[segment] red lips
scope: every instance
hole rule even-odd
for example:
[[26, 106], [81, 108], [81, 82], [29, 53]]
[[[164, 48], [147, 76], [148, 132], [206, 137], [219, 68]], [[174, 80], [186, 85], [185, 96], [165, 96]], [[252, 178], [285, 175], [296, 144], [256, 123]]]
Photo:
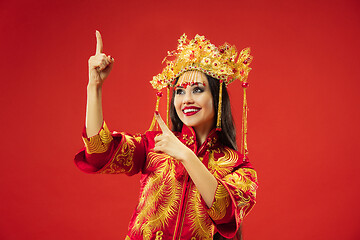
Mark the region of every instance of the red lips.
[[182, 110], [182, 112], [183, 112], [185, 116], [190, 116], [195, 114], [200, 111], [201, 108], [196, 107], [192, 106], [186, 106], [188, 107], [184, 107]]

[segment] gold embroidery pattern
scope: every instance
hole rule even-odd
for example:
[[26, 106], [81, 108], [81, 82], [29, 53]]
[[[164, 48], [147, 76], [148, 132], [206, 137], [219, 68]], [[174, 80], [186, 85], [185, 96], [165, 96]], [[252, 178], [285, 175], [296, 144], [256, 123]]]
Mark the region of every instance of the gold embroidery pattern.
[[102, 128], [98, 134], [88, 139], [89, 138], [83, 138], [84, 143], [88, 154], [99, 153], [103, 153], [107, 151], [113, 138], [105, 122], [104, 121]]
[[198, 191], [194, 185], [189, 192], [188, 213], [189, 219], [191, 223], [191, 227], [192, 231], [196, 238], [201, 239], [212, 239], [212, 235], [214, 228], [214, 227], [211, 220], [208, 216], [206, 209], [202, 206], [201, 201], [201, 197]]
[[208, 211], [209, 216], [214, 220], [219, 220], [225, 217], [226, 213], [226, 210], [230, 204], [230, 200], [231, 200], [228, 192], [226, 188], [220, 183], [218, 183], [218, 186], [216, 191], [213, 205]]
[[142, 135], [140, 134], [136, 134], [133, 136], [135, 140], [136, 141], [140, 144], [142, 139]]
[[[216, 153], [224, 152], [224, 156], [216, 160], [214, 158], [214, 151], [211, 151], [209, 157], [209, 169], [213, 174], [216, 178], [221, 179], [227, 183], [232, 185], [236, 189], [234, 193], [241, 199], [237, 201], [237, 205], [240, 209], [240, 218], [243, 218], [245, 213], [249, 207], [249, 203], [251, 199], [251, 194], [255, 197], [257, 186], [257, 182], [256, 173], [253, 169], [241, 168], [232, 173], [234, 167], [238, 161], [238, 156], [235, 151], [229, 148], [225, 148], [216, 150]], [[215, 196], [214, 202], [212, 207], [208, 211], [209, 216], [214, 220], [219, 220], [225, 217], [226, 212], [226, 208], [231, 204], [231, 199], [228, 192], [224, 186], [220, 182], [219, 184]]]
[[127, 135], [123, 135], [123, 139], [118, 149], [109, 165], [102, 171], [99, 173], [108, 174], [116, 174], [120, 173], [129, 172], [132, 170], [133, 166], [133, 157], [135, 149], [135, 145], [133, 141], [133, 138]]
[[156, 236], [155, 240], [162, 240], [163, 239], [162, 235], [163, 237], [163, 232], [162, 231], [158, 231], [156, 232]]
[[131, 240], [129, 236], [126, 236], [125, 240]]
[[[257, 180], [257, 176], [256, 172], [252, 169], [246, 168], [240, 168], [233, 173], [225, 177], [224, 178], [223, 180], [237, 188], [236, 189], [236, 192], [240, 199], [237, 203], [237, 206], [241, 208], [240, 211], [240, 219], [242, 219], [250, 206], [249, 203], [252, 197], [256, 198]], [[248, 196], [244, 196], [244, 192], [246, 195]]]
[[179, 207], [181, 192], [181, 183], [176, 180], [175, 173], [175, 160], [167, 155], [153, 152], [149, 152], [147, 164], [145, 168], [148, 169], [152, 166], [154, 170], [149, 174], [146, 184], [144, 182], [144, 188], [141, 195], [137, 209], [141, 213], [136, 217], [132, 231], [140, 232], [144, 239], [150, 239], [152, 233], [156, 229], [164, 229], [168, 225], [168, 221], [176, 214]]
[[230, 184], [231, 184], [243, 192], [247, 192], [249, 191], [253, 194], [257, 193], [255, 192], [257, 188], [257, 175], [255, 170], [247, 168], [240, 168], [233, 173], [225, 177], [224, 178], [224, 182], [225, 181]]
[[[230, 173], [233, 169], [238, 160], [238, 156], [234, 151], [229, 148], [223, 148], [225, 149], [221, 149], [224, 154], [224, 156], [219, 158], [215, 160], [213, 151], [210, 152], [208, 166], [211, 173], [217, 178], [221, 178], [225, 176]], [[220, 153], [220, 150], [216, 151]]]
[[194, 136], [190, 136], [189, 138], [187, 134], [183, 134], [183, 138], [186, 142], [186, 145], [190, 146], [190, 145], [194, 144], [195, 140], [194, 142]]
[[208, 150], [213, 147], [217, 140], [217, 138], [215, 137], [212, 138], [211, 137], [207, 143]]

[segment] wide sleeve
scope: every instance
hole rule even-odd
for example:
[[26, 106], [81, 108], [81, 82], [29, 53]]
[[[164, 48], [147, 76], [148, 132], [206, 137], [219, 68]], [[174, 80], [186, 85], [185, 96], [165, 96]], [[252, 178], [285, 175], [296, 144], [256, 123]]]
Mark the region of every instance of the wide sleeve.
[[82, 135], [85, 147], [81, 151], [77, 153], [74, 160], [77, 167], [81, 170], [88, 173], [102, 173], [113, 174], [124, 173], [131, 175], [138, 173], [143, 167], [146, 157], [146, 149], [147, 143], [145, 135], [133, 135], [125, 133], [110, 132], [105, 122], [104, 122], [98, 134], [92, 137], [87, 138], [85, 128]]
[[232, 238], [236, 233], [243, 219], [250, 211], [253, 207], [256, 201], [256, 191], [258, 187], [257, 174], [247, 159], [244, 163], [241, 155], [234, 154], [237, 163], [233, 169], [226, 174], [221, 176], [215, 174], [218, 184], [215, 194], [213, 203], [211, 207], [206, 209], [210, 217], [215, 224], [217, 231], [226, 238]]

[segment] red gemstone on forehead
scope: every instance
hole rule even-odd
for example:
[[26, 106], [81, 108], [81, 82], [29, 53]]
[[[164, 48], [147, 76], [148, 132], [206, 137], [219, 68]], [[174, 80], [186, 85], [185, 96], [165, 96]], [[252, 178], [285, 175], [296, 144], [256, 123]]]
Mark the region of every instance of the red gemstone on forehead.
[[194, 78], [194, 80], [186, 81], [188, 82], [183, 82], [177, 85], [176, 87], [180, 87], [178, 86], [185, 88], [187, 88], [189, 86], [198, 86], [199, 84], [203, 84], [201, 85], [205, 86], [205, 83], [200, 81], [201, 82], [197, 82]]
[[158, 91], [156, 95], [159, 97], [162, 97], [163, 93], [160, 91]]
[[242, 85], [243, 88], [247, 88], [249, 85], [249, 83], [247, 82], [243, 82]]

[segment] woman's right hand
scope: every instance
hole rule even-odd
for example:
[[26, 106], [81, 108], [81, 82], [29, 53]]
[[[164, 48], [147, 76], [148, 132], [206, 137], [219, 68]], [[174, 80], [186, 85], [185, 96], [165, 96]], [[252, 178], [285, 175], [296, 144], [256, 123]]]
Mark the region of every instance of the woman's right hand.
[[112, 68], [114, 61], [114, 60], [109, 54], [108, 56], [103, 53], [103, 44], [101, 35], [99, 31], [96, 31], [96, 38], [97, 40], [96, 51], [95, 55], [90, 57], [88, 61], [89, 69], [89, 86], [94, 86], [92, 87], [100, 88], [102, 85], [104, 81], [108, 76]]

